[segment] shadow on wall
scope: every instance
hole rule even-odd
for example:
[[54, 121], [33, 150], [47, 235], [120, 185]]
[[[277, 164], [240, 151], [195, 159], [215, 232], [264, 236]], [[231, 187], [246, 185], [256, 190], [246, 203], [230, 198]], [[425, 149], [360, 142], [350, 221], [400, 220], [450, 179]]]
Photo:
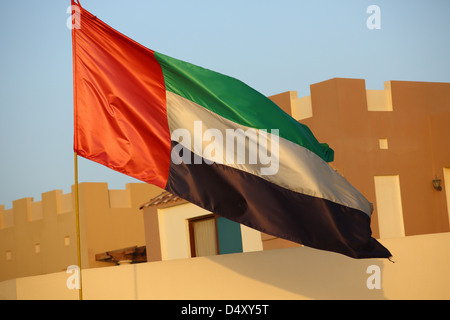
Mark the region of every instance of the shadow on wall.
[[[430, 278], [422, 276], [424, 264], [420, 265], [411, 273], [404, 275], [405, 266], [408, 270], [417, 265], [417, 255], [411, 255], [411, 259], [403, 257], [394, 264], [385, 259], [354, 259], [335, 253], [318, 250], [306, 247], [291, 248], [239, 253], [184, 259], [176, 259], [112, 267], [87, 269], [83, 275], [83, 291], [86, 299], [128, 299], [151, 300], [300, 300], [307, 299], [330, 300], [382, 300], [400, 296], [411, 297], [419, 297], [448, 296], [443, 293], [447, 288], [446, 282], [430, 283]], [[440, 275], [446, 274], [446, 270], [444, 266], [435, 271]], [[411, 276], [418, 276], [418, 284], [411, 283]], [[422, 291], [440, 289], [437, 295]], [[443, 265], [442, 260], [437, 260], [429, 256]], [[393, 250], [394, 258], [397, 250]], [[432, 267], [433, 263], [424, 268]]]
[[[212, 261], [245, 277], [286, 291], [286, 299], [299, 299], [303, 297], [307, 299], [386, 299], [383, 291], [382, 280], [384, 265], [390, 261], [383, 259], [354, 259], [338, 254], [326, 252], [305, 247], [297, 248], [281, 249], [265, 251], [263, 253], [257, 252], [243, 254], [237, 259], [230, 256], [220, 256], [220, 260], [215, 257], [209, 257]], [[236, 285], [231, 281], [229, 285]]]

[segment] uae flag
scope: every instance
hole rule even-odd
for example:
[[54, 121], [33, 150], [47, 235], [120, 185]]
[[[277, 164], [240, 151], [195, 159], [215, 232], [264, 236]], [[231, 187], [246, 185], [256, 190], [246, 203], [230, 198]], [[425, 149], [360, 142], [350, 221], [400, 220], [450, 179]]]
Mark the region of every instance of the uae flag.
[[140, 180], [160, 187], [211, 212], [271, 235], [296, 242], [314, 248], [336, 252], [355, 258], [389, 258], [391, 253], [371, 236], [370, 220], [373, 208], [365, 197], [327, 164], [333, 160], [333, 151], [328, 145], [319, 143], [309, 129], [288, 115], [269, 99], [238, 80], [151, 50], [116, 31], [73, 1], [76, 23], [73, 30], [74, 110], [74, 150], [78, 155]]

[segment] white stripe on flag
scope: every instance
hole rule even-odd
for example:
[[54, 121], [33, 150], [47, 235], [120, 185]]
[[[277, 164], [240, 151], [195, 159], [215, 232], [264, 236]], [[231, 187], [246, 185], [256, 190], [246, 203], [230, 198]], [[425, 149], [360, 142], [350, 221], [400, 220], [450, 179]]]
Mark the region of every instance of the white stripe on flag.
[[[274, 139], [278, 140], [278, 151], [277, 158], [272, 160], [278, 161], [279, 166], [277, 173], [270, 175], [261, 175], [261, 164], [249, 163], [248, 158], [245, 164], [241, 164], [226, 158], [226, 152], [224, 151], [221, 158], [212, 157], [205, 151], [212, 142], [204, 139], [197, 140], [193, 138], [199, 135], [198, 122], [201, 121], [202, 126], [200, 134], [210, 129], [219, 130], [224, 138], [226, 135], [226, 130], [231, 129], [235, 131], [239, 129], [246, 131], [253, 128], [243, 126], [218, 115], [199, 105], [174, 93], [166, 91], [168, 120], [171, 134], [178, 129], [187, 130], [192, 138], [188, 141], [176, 141], [198, 155], [202, 155], [207, 160], [232, 167], [258, 176], [284, 188], [311, 196], [322, 198], [352, 208], [360, 210], [370, 216], [372, 212], [372, 206], [362, 194], [318, 156], [309, 150], [290, 141], [270, 133], [271, 129], [283, 129], [279, 128], [267, 128], [267, 146], [271, 145]], [[250, 143], [246, 143], [246, 155], [250, 154], [249, 150]], [[259, 141], [253, 140], [254, 144]]]

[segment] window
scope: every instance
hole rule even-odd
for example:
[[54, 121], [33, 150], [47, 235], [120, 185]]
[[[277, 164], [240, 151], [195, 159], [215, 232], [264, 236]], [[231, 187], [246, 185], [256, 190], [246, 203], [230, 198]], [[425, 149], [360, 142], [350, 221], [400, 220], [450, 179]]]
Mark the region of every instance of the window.
[[194, 218], [189, 220], [189, 230], [191, 253], [191, 257], [197, 257], [204, 256], [215, 255], [219, 253], [217, 234], [216, 216], [211, 215]]
[[65, 236], [64, 239], [64, 245], [66, 246], [70, 246], [70, 236]]
[[388, 139], [384, 138], [383, 139], [379, 139], [379, 149], [385, 150], [389, 149], [388, 144]]
[[240, 224], [219, 216], [212, 214], [193, 218], [188, 220], [189, 224], [189, 236], [191, 252], [191, 257], [196, 257], [223, 254], [242, 252], [242, 239], [240, 227]]

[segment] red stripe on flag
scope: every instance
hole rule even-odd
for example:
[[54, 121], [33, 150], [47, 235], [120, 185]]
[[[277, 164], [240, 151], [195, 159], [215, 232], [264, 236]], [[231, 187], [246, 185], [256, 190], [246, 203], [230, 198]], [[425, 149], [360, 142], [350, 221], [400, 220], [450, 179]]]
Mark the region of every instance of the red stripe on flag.
[[113, 29], [81, 7], [81, 28], [73, 30], [74, 82], [74, 105], [75, 120], [74, 150], [81, 156], [138, 179], [165, 188], [169, 171], [171, 142], [167, 116], [164, 79], [161, 68], [154, 56], [154, 52]]

